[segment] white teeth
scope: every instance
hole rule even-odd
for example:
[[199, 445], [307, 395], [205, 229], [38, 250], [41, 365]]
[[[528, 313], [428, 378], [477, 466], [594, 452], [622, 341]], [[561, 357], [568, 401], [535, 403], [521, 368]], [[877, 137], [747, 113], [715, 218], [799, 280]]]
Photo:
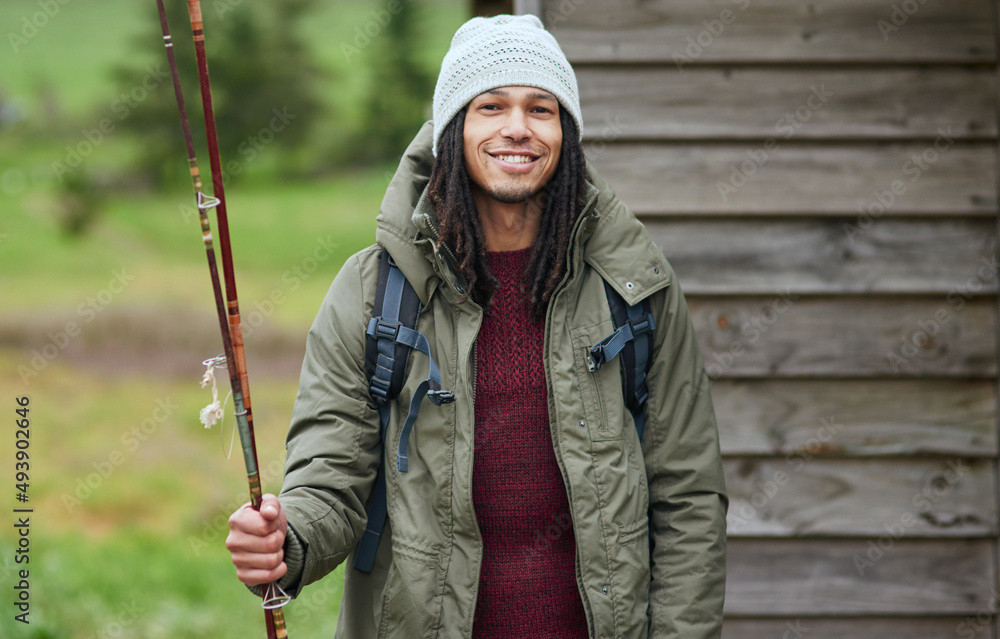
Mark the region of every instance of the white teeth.
[[534, 160], [530, 156], [516, 155], [497, 155], [496, 158], [503, 161], [511, 163], [528, 163]]

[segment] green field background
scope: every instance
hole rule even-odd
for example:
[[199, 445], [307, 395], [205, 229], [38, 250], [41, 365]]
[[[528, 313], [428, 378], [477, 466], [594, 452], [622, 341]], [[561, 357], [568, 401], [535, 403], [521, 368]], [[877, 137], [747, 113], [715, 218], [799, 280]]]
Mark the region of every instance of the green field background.
[[[11, 41], [44, 0], [4, 0], [0, 5], [0, 100], [26, 125], [0, 128], [0, 412], [0, 631], [0, 638], [119, 638], [264, 637], [263, 616], [257, 601], [239, 584], [224, 545], [228, 515], [248, 498], [239, 445], [227, 461], [233, 417], [207, 431], [198, 420], [199, 410], [211, 401], [210, 391], [201, 388], [202, 360], [221, 352], [205, 258], [188, 184], [176, 184], [164, 192], [138, 188], [101, 187], [99, 216], [83, 236], [69, 236], [59, 223], [65, 203], [52, 168], [120, 93], [113, 69], [137, 57], [135, 41], [155, 18], [155, 0], [52, 0], [60, 9], [24, 44]], [[289, 182], [268, 174], [266, 164], [226, 192], [241, 305], [247, 330], [247, 354], [264, 490], [278, 492], [287, 429], [306, 332], [333, 276], [350, 254], [373, 241], [375, 215], [394, 162], [347, 168], [322, 178]], [[323, 101], [342, 118], [357, 118], [367, 81], [363, 64], [347, 62], [339, 46], [387, 2], [325, 2], [308, 18], [306, 35], [317, 64], [335, 72], [319, 80]], [[290, 637], [333, 636], [344, 568], [309, 589], [286, 609]], [[467, 2], [424, 2], [426, 49], [415, 52], [430, 67], [443, 56], [455, 28], [466, 19]], [[28, 504], [16, 502], [15, 437], [18, 397], [29, 397], [31, 469]], [[113, 177], [141, 141], [111, 136], [85, 159], [85, 168]], [[17, 565], [17, 507], [30, 507], [30, 563]], [[30, 624], [14, 621], [19, 570], [29, 570]], [[315, 136], [327, 135], [340, 124], [332, 116], [316, 123]], [[206, 0], [206, 30], [210, 35], [214, 14]], [[184, 25], [174, 25], [175, 41], [183, 43]]]

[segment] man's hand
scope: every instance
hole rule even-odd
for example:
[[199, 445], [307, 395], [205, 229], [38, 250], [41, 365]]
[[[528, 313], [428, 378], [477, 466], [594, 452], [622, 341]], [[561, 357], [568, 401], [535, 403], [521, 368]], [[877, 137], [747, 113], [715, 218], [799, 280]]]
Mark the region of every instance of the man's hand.
[[279, 501], [274, 495], [265, 494], [259, 512], [253, 509], [249, 503], [245, 504], [232, 515], [229, 520], [230, 532], [226, 540], [226, 547], [231, 553], [233, 563], [236, 567], [239, 580], [247, 586], [273, 583], [286, 574], [287, 566], [283, 560], [283, 546], [287, 531], [287, 520]]

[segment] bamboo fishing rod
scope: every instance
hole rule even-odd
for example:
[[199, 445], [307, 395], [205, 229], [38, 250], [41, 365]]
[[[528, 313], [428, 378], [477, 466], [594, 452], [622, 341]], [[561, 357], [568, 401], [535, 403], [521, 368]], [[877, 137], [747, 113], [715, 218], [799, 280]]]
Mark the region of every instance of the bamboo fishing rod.
[[[253, 426], [242, 332], [232, 259], [220, 158], [208, 70], [199, 0], [187, 0], [195, 45], [213, 181], [213, 197], [204, 194], [185, 105], [163, 0], [156, 0], [188, 157], [188, 162], [197, 204], [227, 366], [231, 384], [234, 408], [247, 473], [252, 508], [259, 510], [262, 498]], [[289, 598], [275, 583], [264, 587], [265, 619], [268, 639], [286, 639], [287, 635], [282, 608]], [[223, 299], [222, 291], [207, 211], [216, 208], [227, 303]]]

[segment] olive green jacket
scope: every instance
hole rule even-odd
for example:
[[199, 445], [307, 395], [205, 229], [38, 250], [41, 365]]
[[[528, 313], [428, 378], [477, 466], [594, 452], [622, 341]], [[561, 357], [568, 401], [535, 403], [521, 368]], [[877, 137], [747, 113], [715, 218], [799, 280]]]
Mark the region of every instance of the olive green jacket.
[[[546, 319], [544, 351], [552, 442], [568, 495], [577, 547], [577, 579], [592, 638], [704, 638], [720, 635], [725, 579], [725, 488], [709, 386], [684, 299], [669, 265], [643, 227], [594, 171], [584, 210], [574, 229], [567, 276], [550, 301]], [[436, 220], [424, 193], [432, 163], [429, 122], [409, 147], [383, 201], [374, 245], [350, 258], [337, 275], [310, 332], [287, 447], [286, 477], [280, 498], [292, 529], [285, 547], [289, 573], [283, 582], [295, 595], [349, 558], [367, 523], [364, 507], [382, 457], [378, 413], [368, 394], [365, 372], [365, 327], [372, 314], [381, 247], [388, 249], [423, 302], [418, 328], [428, 339], [443, 378], [442, 387], [454, 391], [456, 402], [438, 407], [425, 400], [409, 443], [409, 472], [397, 472], [394, 460], [397, 440], [413, 390], [427, 375], [428, 359], [414, 350], [405, 387], [394, 406], [388, 432], [388, 522], [371, 575], [347, 567], [336, 637], [347, 639], [439, 637], [443, 639], [471, 637], [483, 547], [473, 506], [474, 404], [474, 346], [484, 313], [478, 305], [463, 299], [465, 291], [447, 256], [435, 249]], [[592, 374], [586, 363], [588, 348], [614, 331], [603, 281], [610, 282], [630, 305], [650, 296], [656, 322], [653, 357], [648, 369], [647, 423], [641, 444], [622, 396], [620, 368], [613, 363]]]

